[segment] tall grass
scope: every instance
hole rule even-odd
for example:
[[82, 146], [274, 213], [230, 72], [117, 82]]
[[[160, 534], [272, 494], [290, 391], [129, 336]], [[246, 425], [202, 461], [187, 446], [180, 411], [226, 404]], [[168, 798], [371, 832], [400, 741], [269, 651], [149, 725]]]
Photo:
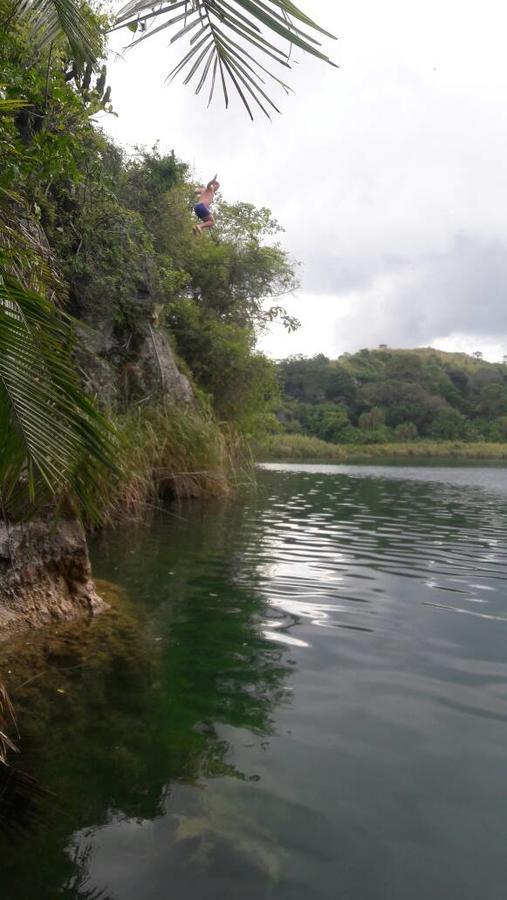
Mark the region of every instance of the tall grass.
[[363, 460], [387, 458], [395, 459], [404, 458], [455, 458], [475, 460], [507, 460], [507, 443], [450, 441], [422, 441], [376, 444], [364, 446], [345, 446], [347, 460]]
[[384, 459], [429, 458], [458, 458], [474, 460], [507, 460], [507, 443], [478, 442], [468, 443], [460, 441], [418, 441], [363, 445], [340, 445], [328, 443], [319, 439], [299, 434], [282, 434], [269, 436], [261, 443], [253, 447], [255, 458], [261, 460], [317, 459], [342, 462], [363, 461]]
[[280, 459], [320, 459], [344, 461], [346, 457], [346, 448], [340, 445], [328, 443], [315, 437], [299, 434], [279, 434], [267, 436], [263, 441], [253, 445], [252, 450], [255, 458], [259, 460]]
[[201, 407], [184, 407], [169, 402], [151, 407], [138, 407], [125, 414], [116, 424], [124, 438], [121, 480], [104, 499], [105, 508], [103, 519], [105, 523], [144, 518], [148, 510], [156, 506], [161, 498], [182, 499], [227, 496], [239, 479], [239, 472], [244, 473], [251, 467], [239, 436], [231, 430], [221, 430], [212, 413]]

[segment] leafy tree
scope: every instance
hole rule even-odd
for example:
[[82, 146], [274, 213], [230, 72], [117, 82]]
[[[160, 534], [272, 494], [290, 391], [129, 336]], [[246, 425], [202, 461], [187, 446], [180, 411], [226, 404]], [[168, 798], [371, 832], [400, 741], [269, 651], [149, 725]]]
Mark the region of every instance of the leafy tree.
[[403, 351], [382, 347], [375, 350], [364, 349], [355, 354], [344, 354], [334, 362], [321, 355], [310, 358], [299, 356], [280, 361], [278, 368], [284, 399], [280, 414], [285, 423], [287, 415], [287, 399], [291, 398], [294, 404], [290, 409], [290, 428], [308, 433], [309, 414], [300, 412], [304, 406], [323, 406], [331, 399], [341, 404], [347, 411], [351, 425], [359, 426], [346, 438], [355, 441], [377, 441], [389, 439], [393, 428], [396, 440], [411, 440], [419, 436], [475, 440], [482, 436], [491, 440], [502, 439], [500, 420], [507, 411], [507, 383], [504, 366], [478, 361], [463, 354], [449, 354], [431, 349]]
[[145, 148], [137, 148], [135, 156], [124, 161], [123, 169], [119, 179], [119, 198], [126, 207], [139, 213], [154, 238], [157, 250], [164, 253], [164, 247], [168, 241], [168, 228], [170, 228], [170, 239], [174, 241], [176, 229], [174, 219], [175, 203], [171, 203], [171, 189], [184, 184], [188, 174], [188, 166], [177, 159], [173, 150], [169, 154], [161, 155], [156, 144], [150, 151]]
[[329, 360], [323, 354], [319, 354], [310, 359], [308, 359], [300, 355], [290, 357], [279, 364], [279, 377], [284, 391], [288, 396], [303, 402], [320, 402], [326, 400], [326, 385], [330, 369]]
[[507, 440], [507, 416], [501, 416], [496, 419], [493, 426], [491, 440], [499, 440], [503, 441]]
[[198, 385], [212, 397], [214, 407], [220, 419], [231, 422], [246, 432], [252, 434], [262, 430], [262, 418], [268, 415], [278, 397], [278, 386], [274, 364], [261, 354], [255, 352], [255, 336], [252, 330], [221, 320], [202, 309], [189, 298], [184, 298], [171, 305], [168, 314], [168, 323], [176, 340], [178, 352], [188, 365]]
[[219, 242], [207, 241], [194, 242], [185, 262], [187, 270], [191, 276], [192, 292], [195, 301], [221, 318], [239, 325], [260, 328], [277, 318], [291, 331], [299, 325], [298, 321], [288, 314], [278, 299], [292, 293], [299, 286], [295, 274], [295, 265], [277, 242], [267, 242], [273, 235], [283, 231], [267, 209], [257, 210], [249, 204], [229, 204], [221, 203], [219, 207], [217, 218]]
[[359, 416], [358, 424], [359, 428], [365, 431], [372, 431], [377, 429], [385, 424], [385, 413], [380, 407], [374, 407], [367, 412], [363, 413]]
[[439, 409], [431, 422], [427, 428], [426, 433], [431, 437], [443, 439], [458, 439], [466, 437], [467, 427], [467, 422], [466, 417], [456, 410], [449, 406]]
[[388, 356], [385, 373], [387, 380], [395, 380], [418, 383], [422, 381], [423, 377], [424, 366], [421, 357], [410, 352], [399, 352]]
[[494, 417], [507, 413], [507, 389], [505, 385], [500, 383], [493, 383], [487, 384], [482, 388], [474, 408], [479, 416]]
[[351, 438], [353, 430], [351, 427], [346, 411], [341, 406], [333, 404], [326, 403], [313, 407], [307, 407], [303, 412], [303, 422], [305, 432], [328, 442], [337, 443]]
[[327, 369], [324, 384], [326, 399], [343, 402], [349, 408], [354, 408], [357, 401], [357, 385], [355, 380], [351, 374], [343, 367], [336, 362], [332, 362]]
[[403, 423], [399, 423], [394, 430], [394, 436], [396, 440], [401, 441], [409, 441], [414, 440], [418, 437], [418, 433], [417, 426], [412, 422], [407, 422]]

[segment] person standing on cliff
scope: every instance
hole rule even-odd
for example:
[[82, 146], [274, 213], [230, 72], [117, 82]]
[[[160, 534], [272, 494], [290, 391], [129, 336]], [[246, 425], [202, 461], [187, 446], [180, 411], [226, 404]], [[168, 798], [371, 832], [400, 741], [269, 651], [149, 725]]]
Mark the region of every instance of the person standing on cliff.
[[193, 229], [194, 235], [200, 235], [204, 229], [209, 229], [216, 223], [209, 207], [213, 204], [216, 192], [220, 186], [216, 174], [213, 179], [205, 186], [201, 186], [195, 189], [197, 199], [197, 203], [194, 207], [194, 212], [200, 221], [194, 225]]

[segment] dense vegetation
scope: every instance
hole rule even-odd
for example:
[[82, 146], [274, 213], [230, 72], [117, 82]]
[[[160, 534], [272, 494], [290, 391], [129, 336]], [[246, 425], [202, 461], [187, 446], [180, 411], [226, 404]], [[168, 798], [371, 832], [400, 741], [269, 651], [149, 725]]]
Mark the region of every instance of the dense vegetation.
[[402, 350], [381, 348], [374, 350], [365, 349], [354, 355], [345, 354], [335, 361], [319, 355], [312, 358], [292, 357], [280, 362], [277, 367], [283, 398], [277, 413], [279, 431], [286, 434], [301, 434], [335, 444], [376, 445], [391, 442], [434, 441], [507, 442], [507, 365], [487, 363], [478, 356], [443, 352], [432, 349]]
[[[150, 500], [157, 489], [157, 471], [166, 485], [172, 469], [182, 475], [189, 492], [224, 486], [224, 464], [238, 444], [237, 435], [258, 433], [278, 390], [273, 364], [256, 351], [256, 332], [268, 321], [279, 316], [290, 329], [295, 323], [276, 300], [296, 285], [294, 266], [276, 239], [281, 229], [266, 208], [257, 209], [247, 202], [218, 204], [216, 230], [199, 240], [192, 235], [193, 178], [186, 164], [153, 148], [128, 156], [104, 135], [93, 116], [112, 112], [101, 31], [107, 23], [85, 7], [86, 25], [95, 35], [96, 63], [77, 59], [66, 38], [55, 38], [47, 48], [32, 45], [32, 24], [15, 19], [0, 37], [1, 96], [0, 105], [2, 299], [1, 308], [0, 420], [3, 424], [0, 468], [3, 509], [12, 516], [27, 513], [50, 494], [97, 518], [141, 498], [143, 484]], [[177, 410], [170, 396], [140, 388], [134, 336], [138, 318], [148, 316], [171, 340], [181, 368], [192, 381], [198, 405], [193, 411]], [[86, 398], [81, 387], [91, 384], [83, 351], [94, 346], [94, 332], [103, 328], [105, 306], [114, 312], [114, 348], [110, 349], [120, 386], [113, 406], [106, 391]], [[66, 311], [92, 326], [76, 333]], [[79, 387], [74, 359], [79, 363], [81, 383]], [[185, 480], [187, 471], [201, 474]]]

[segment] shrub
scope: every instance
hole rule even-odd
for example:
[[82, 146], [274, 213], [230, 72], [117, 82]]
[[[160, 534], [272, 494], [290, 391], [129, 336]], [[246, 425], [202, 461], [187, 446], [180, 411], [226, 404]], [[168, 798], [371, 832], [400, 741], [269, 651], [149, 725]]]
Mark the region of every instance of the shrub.
[[404, 423], [400, 423], [394, 430], [394, 438], [398, 441], [408, 441], [415, 440], [418, 436], [418, 430], [416, 424], [408, 421]]

